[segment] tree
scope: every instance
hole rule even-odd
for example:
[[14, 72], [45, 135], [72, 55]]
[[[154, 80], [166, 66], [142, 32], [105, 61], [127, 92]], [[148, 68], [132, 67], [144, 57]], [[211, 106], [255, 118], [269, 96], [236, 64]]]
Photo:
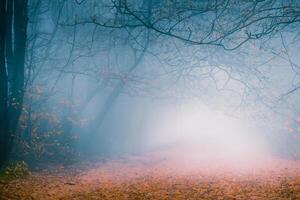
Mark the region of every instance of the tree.
[[1, 106], [1, 138], [0, 165], [3, 165], [7, 161], [9, 153], [11, 152], [17, 129], [18, 120], [21, 114], [23, 101], [24, 89], [25, 65], [25, 55], [27, 35], [27, 25], [28, 21], [27, 16], [27, 0], [23, 0], [5, 1], [5, 0], [1, 2], [1, 34], [0, 50], [1, 52], [1, 69], [0, 73], [1, 79], [1, 94], [0, 98]]
[[0, 4], [0, 26], [1, 24], [0, 31], [0, 135], [0, 165], [4, 163], [3, 162], [7, 160], [7, 149], [9, 139], [7, 123], [8, 124], [7, 118], [8, 120], [8, 106], [7, 108], [8, 100], [8, 80], [6, 71], [5, 56], [5, 37], [6, 27], [5, 23], [6, 19], [5, 17], [6, 1], [1, 1]]
[[[149, 15], [149, 9], [145, 6], [145, 2], [141, 2], [133, 0], [128, 1], [120, 0], [98, 4], [103, 7], [111, 8], [108, 12], [112, 12], [112, 15], [105, 16], [96, 11], [87, 17], [79, 14], [77, 20], [73, 23], [65, 24], [70, 26], [88, 24], [109, 29], [129, 29], [132, 37], [134, 32], [151, 32], [151, 37], [162, 37], [166, 39], [174, 38], [188, 45], [196, 45], [205, 47], [210, 46], [220, 47], [226, 50], [235, 50], [250, 41], [263, 38], [282, 30], [293, 24], [297, 24], [299, 20], [298, 3], [293, 1], [287, 2], [274, 0], [260, 1], [229, 1], [225, 0], [221, 1], [148, 1], [148, 4], [152, 4], [150, 9], [151, 15]], [[101, 112], [96, 117], [95, 123], [101, 124], [104, 116], [114, 100], [123, 89], [115, 89], [111, 94]], [[86, 6], [83, 2], [82, 7]]]

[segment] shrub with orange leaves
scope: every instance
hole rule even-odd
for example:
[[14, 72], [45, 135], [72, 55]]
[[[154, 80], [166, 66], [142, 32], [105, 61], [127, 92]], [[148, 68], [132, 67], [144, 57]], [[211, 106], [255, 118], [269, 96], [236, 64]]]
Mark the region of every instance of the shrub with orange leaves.
[[58, 101], [51, 102], [51, 108], [45, 104], [45, 95], [42, 88], [37, 86], [27, 90], [24, 99], [24, 103], [21, 116], [19, 120], [17, 139], [13, 153], [13, 157], [22, 160], [24, 160], [28, 163], [54, 162], [67, 163], [74, 162], [80, 154], [75, 150], [74, 145], [78, 139], [78, 135], [72, 127], [81, 123], [82, 120], [77, 117], [73, 114], [71, 105], [66, 103], [65, 100], [63, 104]]

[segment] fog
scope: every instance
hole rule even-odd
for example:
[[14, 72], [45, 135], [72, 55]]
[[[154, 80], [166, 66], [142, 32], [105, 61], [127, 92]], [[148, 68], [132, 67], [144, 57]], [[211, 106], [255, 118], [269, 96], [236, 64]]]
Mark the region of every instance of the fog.
[[[8, 76], [7, 99], [14, 105], [22, 105], [17, 115], [11, 119], [17, 119], [16, 128], [12, 125], [14, 146], [10, 151], [12, 158], [20, 158], [34, 164], [44, 161], [55, 162], [71, 158], [79, 162], [89, 158], [112, 157], [126, 155], [142, 155], [148, 152], [164, 151], [177, 152], [179, 161], [182, 157], [203, 161], [215, 159], [232, 161], [253, 160], [268, 155], [290, 158], [296, 158], [300, 148], [299, 119], [299, 34], [295, 12], [283, 9], [280, 13], [281, 6], [290, 6], [292, 10], [298, 8], [296, 2], [277, 1], [269, 4], [260, 2], [198, 2], [138, 1], [43, 1], [31, 0], [28, 6], [28, 23], [26, 35], [27, 40], [24, 57], [24, 77], [20, 79], [24, 94], [19, 101], [19, 96], [14, 94], [15, 85], [11, 81], [16, 75], [9, 70], [10, 60], [6, 57], [4, 74]], [[268, 19], [272, 16], [278, 20]]]
[[300, 22], [300, 1], [296, 0], [200, 0], [0, 0], [0, 199], [169, 199], [300, 199]]
[[148, 145], [163, 145], [174, 144], [185, 147], [189, 150], [191, 147], [193, 152], [189, 153], [196, 153], [195, 157], [203, 151], [203, 154], [210, 152], [215, 153], [217, 155], [245, 157], [246, 156], [257, 155], [264, 152], [266, 146], [263, 146], [263, 136], [254, 126], [249, 123], [225, 114], [219, 111], [212, 110], [202, 105], [198, 102], [193, 102], [191, 103], [185, 103], [176, 108], [171, 107], [166, 111], [160, 111], [159, 117], [155, 119], [151, 126], [153, 127], [151, 136], [147, 138]]
[[[72, 103], [71, 132], [78, 138], [72, 145], [74, 149], [84, 155], [82, 159], [98, 156], [112, 156], [136, 154], [141, 155], [145, 153], [167, 149], [177, 155], [178, 161], [183, 158], [203, 163], [213, 161], [227, 161], [233, 163], [247, 161], [252, 162], [267, 155], [289, 156], [287, 148], [298, 146], [293, 139], [297, 134], [292, 135], [286, 134], [287, 122], [291, 124], [298, 113], [294, 109], [297, 103], [292, 96], [282, 98], [281, 96], [292, 87], [295, 73], [282, 58], [275, 58], [257, 48], [252, 44], [247, 45], [238, 52], [227, 52], [219, 48], [209, 47], [213, 54], [195, 46], [186, 46], [175, 40], [166, 38], [163, 45], [154, 43], [149, 48], [149, 53], [145, 53], [139, 61], [138, 66], [133, 72], [128, 72], [128, 67], [136, 65], [135, 54], [127, 45], [108, 46], [109, 51], [105, 49], [99, 54], [84, 58], [72, 64], [73, 71], [78, 68], [79, 72], [72, 72], [65, 74], [60, 71], [50, 71], [55, 74], [52, 80], [47, 73], [44, 80], [37, 78], [36, 82], [51, 91], [56, 90], [55, 94], [43, 103], [46, 107], [46, 112], [59, 112], [65, 102], [68, 111], [68, 104]], [[169, 45], [177, 46], [176, 55], [171, 51], [162, 54], [160, 58], [155, 57], [151, 52]], [[112, 54], [107, 64], [113, 66], [108, 68], [101, 66], [97, 67], [97, 62], [107, 58], [107, 54]], [[276, 46], [279, 38], [274, 38], [270, 43]], [[267, 59], [272, 59], [269, 63], [261, 66]], [[86, 66], [92, 66], [91, 71], [86, 70]]]

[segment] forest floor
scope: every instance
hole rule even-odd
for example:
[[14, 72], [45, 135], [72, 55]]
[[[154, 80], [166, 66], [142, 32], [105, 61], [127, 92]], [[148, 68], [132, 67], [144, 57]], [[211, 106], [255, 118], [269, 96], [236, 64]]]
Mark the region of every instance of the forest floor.
[[300, 162], [298, 161], [280, 159], [269, 156], [262, 157], [251, 162], [246, 159], [235, 163], [224, 161], [216, 161], [212, 159], [208, 161], [192, 161], [184, 156], [179, 156], [164, 152], [154, 152], [141, 156], [125, 156], [113, 159], [95, 162], [83, 163], [68, 167], [52, 166], [51, 169], [35, 172], [24, 178], [15, 180], [8, 182], [0, 182], [0, 199], [26, 199], [30, 200], [57, 199], [93, 199], [138, 200], [157, 199], [161, 200], [168, 199], [172, 200], [179, 199], [185, 200], [192, 199], [272, 199], [300, 199]]

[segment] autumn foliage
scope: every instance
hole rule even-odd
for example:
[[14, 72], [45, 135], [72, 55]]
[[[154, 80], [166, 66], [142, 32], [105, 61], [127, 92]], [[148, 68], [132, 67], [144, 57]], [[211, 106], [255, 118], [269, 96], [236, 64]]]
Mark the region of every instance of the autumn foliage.
[[295, 200], [300, 198], [300, 165], [299, 161], [282, 160], [277, 158], [267, 157], [258, 161], [257, 165], [252, 167], [242, 166], [238, 169], [226, 166], [221, 163], [215, 162], [207, 165], [203, 164], [196, 165], [192, 162], [180, 160], [175, 160], [168, 158], [164, 152], [157, 152], [154, 154], [150, 154], [135, 156], [120, 157], [108, 160], [100, 160], [96, 163], [85, 163], [84, 167], [76, 165], [65, 168], [56, 166], [48, 170], [33, 172], [31, 176], [6, 183], [0, 183], [0, 196], [6, 199], [48, 199], [52, 200], [59, 199], [78, 199], [83, 200], [88, 199], [111, 200], [145, 200], [149, 199], [166, 200], [207, 199], [242, 200], [246, 199], [261, 200], [269, 199], [288, 200]]

